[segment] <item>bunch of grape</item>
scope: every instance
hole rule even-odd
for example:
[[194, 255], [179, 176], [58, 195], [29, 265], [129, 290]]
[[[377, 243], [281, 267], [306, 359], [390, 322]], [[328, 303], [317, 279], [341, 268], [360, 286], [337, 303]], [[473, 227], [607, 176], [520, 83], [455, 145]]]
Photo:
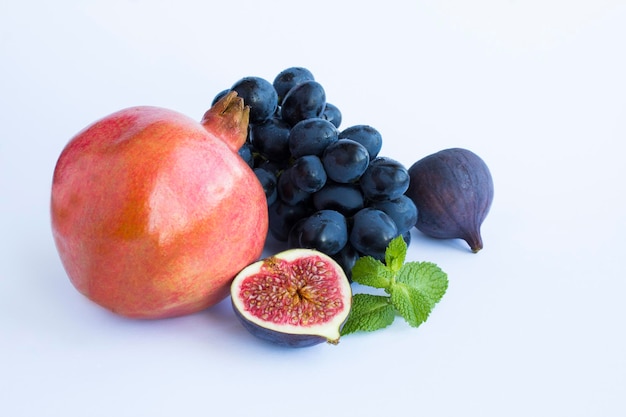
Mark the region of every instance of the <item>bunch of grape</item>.
[[408, 170], [396, 160], [378, 155], [382, 145], [382, 135], [374, 128], [367, 125], [356, 125], [340, 130], [342, 115], [338, 107], [326, 101], [326, 93], [307, 68], [291, 67], [280, 72], [271, 83], [264, 78], [252, 76], [240, 79], [232, 87], [217, 94], [214, 103], [229, 91], [235, 90], [250, 108], [250, 123], [247, 141], [239, 152], [256, 174], [266, 193], [269, 210], [269, 231], [274, 239], [287, 243], [288, 247], [314, 248], [336, 259], [348, 274], [359, 256], [368, 255], [383, 261], [385, 250], [391, 240], [401, 234], [410, 245], [410, 230], [417, 221], [417, 210], [412, 200], [405, 195], [409, 185]]

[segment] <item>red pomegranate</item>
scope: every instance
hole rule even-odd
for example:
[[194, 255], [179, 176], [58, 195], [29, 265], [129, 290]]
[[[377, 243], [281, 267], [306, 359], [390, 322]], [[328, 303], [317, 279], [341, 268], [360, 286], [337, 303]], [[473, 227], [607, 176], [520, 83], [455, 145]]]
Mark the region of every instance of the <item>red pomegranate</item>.
[[263, 249], [268, 227], [267, 205], [264, 192], [254, 173], [237, 153], [247, 134], [249, 109], [233, 91], [207, 111], [200, 123], [175, 111], [153, 107], [132, 107], [112, 114], [81, 130], [64, 148], [55, 166], [51, 194], [51, 220], [54, 239], [63, 265], [73, 285], [92, 301], [120, 315], [135, 318], [162, 318], [189, 314], [216, 304], [227, 296], [232, 278], [243, 268], [259, 258]]

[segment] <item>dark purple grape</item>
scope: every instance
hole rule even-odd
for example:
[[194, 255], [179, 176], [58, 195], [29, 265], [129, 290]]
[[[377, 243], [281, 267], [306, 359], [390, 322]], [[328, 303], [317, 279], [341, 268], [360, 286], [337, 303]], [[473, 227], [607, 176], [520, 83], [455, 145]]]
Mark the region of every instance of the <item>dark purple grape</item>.
[[336, 128], [340, 127], [342, 120], [342, 115], [338, 107], [332, 104], [327, 102], [324, 110], [322, 114], [322, 118], [332, 123]]
[[229, 92], [231, 91], [230, 89], [226, 89], [221, 91], [216, 95], [215, 96], [212, 101], [211, 106], [215, 105], [215, 104]]
[[250, 126], [250, 142], [259, 153], [267, 159], [274, 161], [281, 161], [289, 159], [290, 155], [289, 146], [289, 142], [290, 126], [279, 118], [273, 117], [263, 123]]
[[283, 202], [290, 205], [294, 205], [303, 203], [308, 204], [311, 198], [311, 194], [299, 188], [294, 182], [292, 174], [292, 169], [288, 168], [278, 177], [277, 188], [279, 199]]
[[359, 258], [360, 254], [354, 248], [350, 243], [347, 243], [341, 250], [331, 257], [341, 266], [350, 282], [352, 282], [352, 269]]
[[385, 251], [388, 245], [394, 238], [398, 236], [398, 231], [393, 219], [382, 211], [372, 208], [364, 208], [354, 215], [350, 234], [349, 241], [357, 251], [364, 255], [373, 257], [379, 260], [384, 260]]
[[278, 103], [281, 104], [284, 97], [293, 87], [305, 81], [314, 81], [314, 76], [308, 69], [301, 67], [290, 67], [280, 72], [274, 79], [273, 84], [278, 96]]
[[301, 248], [302, 246], [300, 242], [300, 238], [302, 231], [302, 226], [308, 217], [303, 217], [294, 224], [289, 231], [287, 239], [287, 248]]
[[341, 139], [347, 138], [360, 143], [367, 149], [372, 161], [379, 153], [382, 147], [382, 135], [373, 127], [366, 125], [355, 125], [350, 127], [349, 127], [340, 132], [339, 137]]
[[305, 155], [295, 160], [291, 168], [290, 168], [292, 180], [298, 188], [308, 193], [313, 193], [320, 190], [325, 184], [327, 179], [327, 176], [320, 158], [314, 155]]
[[411, 243], [411, 234], [410, 230], [408, 230], [403, 233], [402, 234], [403, 239], [405, 242], [407, 247], [409, 247]]
[[330, 209], [338, 211], [348, 217], [354, 214], [364, 207], [364, 198], [359, 186], [355, 184], [343, 184], [327, 181], [324, 187], [319, 191], [313, 194], [313, 204], [316, 210]]
[[362, 145], [355, 141], [348, 139], [341, 139], [328, 145], [324, 151], [322, 158], [322, 162], [329, 178], [336, 182], [343, 183], [350, 183], [358, 180], [368, 167], [369, 163], [369, 155], [367, 149]]
[[254, 172], [262, 186], [264, 190], [266, 197], [268, 206], [272, 204], [276, 201], [277, 197], [277, 180], [276, 176], [272, 173], [264, 169], [260, 168], [255, 168]]
[[318, 250], [328, 255], [333, 255], [340, 251], [346, 244], [348, 240], [348, 232], [346, 218], [340, 213], [333, 210], [321, 210], [302, 220], [294, 227], [290, 233], [289, 240], [294, 247], [309, 248]]
[[323, 87], [317, 81], [305, 81], [295, 86], [287, 93], [282, 102], [281, 109], [281, 116], [289, 125], [294, 126], [300, 121], [311, 118], [318, 118], [322, 116], [326, 103], [326, 96]]
[[289, 136], [289, 149], [293, 158], [296, 158], [307, 155], [314, 155], [321, 156], [328, 145], [338, 140], [338, 131], [332, 123], [320, 118], [312, 118], [301, 121], [291, 128]]
[[402, 195], [398, 199], [376, 202], [376, 201], [370, 203], [369, 207], [378, 209], [389, 215], [394, 221], [400, 234], [402, 234], [414, 227], [417, 221], [418, 212], [414, 203], [407, 195]]
[[368, 200], [377, 201], [382, 201], [396, 199], [403, 195], [407, 190], [409, 186], [409, 175], [407, 169], [399, 162], [387, 157], [378, 157], [371, 161], [369, 166], [360, 178], [359, 182], [364, 195]]
[[252, 168], [254, 168], [254, 157], [251, 144], [249, 142], [245, 142], [240, 148], [238, 151], [239, 156]]
[[273, 161], [260, 157], [255, 160], [255, 167], [264, 169], [274, 174], [277, 178], [281, 175], [283, 171], [289, 167], [288, 161]]
[[241, 79], [232, 86], [231, 90], [237, 91], [238, 95], [244, 100], [244, 104], [250, 106], [249, 122], [252, 124], [259, 124], [264, 122], [273, 116], [276, 111], [278, 104], [278, 99], [276, 91], [270, 82], [260, 77], [249, 76]]
[[285, 243], [288, 239], [289, 233], [292, 227], [300, 220], [312, 214], [312, 210], [309, 204], [305, 204], [289, 205], [278, 199], [269, 207], [268, 213], [269, 215], [269, 231], [274, 238]]

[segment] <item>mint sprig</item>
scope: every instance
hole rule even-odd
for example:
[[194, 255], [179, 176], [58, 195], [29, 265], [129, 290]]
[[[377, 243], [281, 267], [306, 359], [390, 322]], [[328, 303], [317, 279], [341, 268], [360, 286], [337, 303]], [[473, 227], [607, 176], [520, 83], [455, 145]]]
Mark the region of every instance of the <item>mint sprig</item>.
[[342, 328], [341, 333], [343, 335], [359, 331], [371, 331], [389, 326], [395, 320], [396, 311], [394, 307], [390, 302], [388, 296], [384, 296], [362, 293], [353, 294], [352, 307], [350, 316]]
[[384, 263], [370, 256], [365, 256], [358, 259], [352, 270], [352, 281], [362, 285], [385, 290], [386, 295], [377, 295], [365, 293], [354, 294], [351, 312], [340, 334], [344, 335], [359, 331], [369, 332], [384, 328], [392, 324], [396, 316], [400, 315], [413, 327], [417, 327], [427, 320], [434, 307], [441, 299], [447, 290], [448, 284], [447, 274], [440, 269], [436, 264], [429, 262], [405, 262], [406, 258], [407, 246], [401, 235], [390, 242], [386, 250]]

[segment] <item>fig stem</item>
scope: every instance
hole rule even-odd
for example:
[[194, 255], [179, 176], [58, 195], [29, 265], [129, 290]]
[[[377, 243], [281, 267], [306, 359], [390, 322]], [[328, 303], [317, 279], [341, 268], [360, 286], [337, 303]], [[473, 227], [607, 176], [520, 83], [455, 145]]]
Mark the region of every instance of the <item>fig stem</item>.
[[477, 235], [471, 235], [467, 236], [464, 240], [467, 242], [470, 247], [470, 248], [473, 253], [478, 253], [482, 248], [483, 250], [483, 245], [482, 238], [479, 232], [475, 234]]

